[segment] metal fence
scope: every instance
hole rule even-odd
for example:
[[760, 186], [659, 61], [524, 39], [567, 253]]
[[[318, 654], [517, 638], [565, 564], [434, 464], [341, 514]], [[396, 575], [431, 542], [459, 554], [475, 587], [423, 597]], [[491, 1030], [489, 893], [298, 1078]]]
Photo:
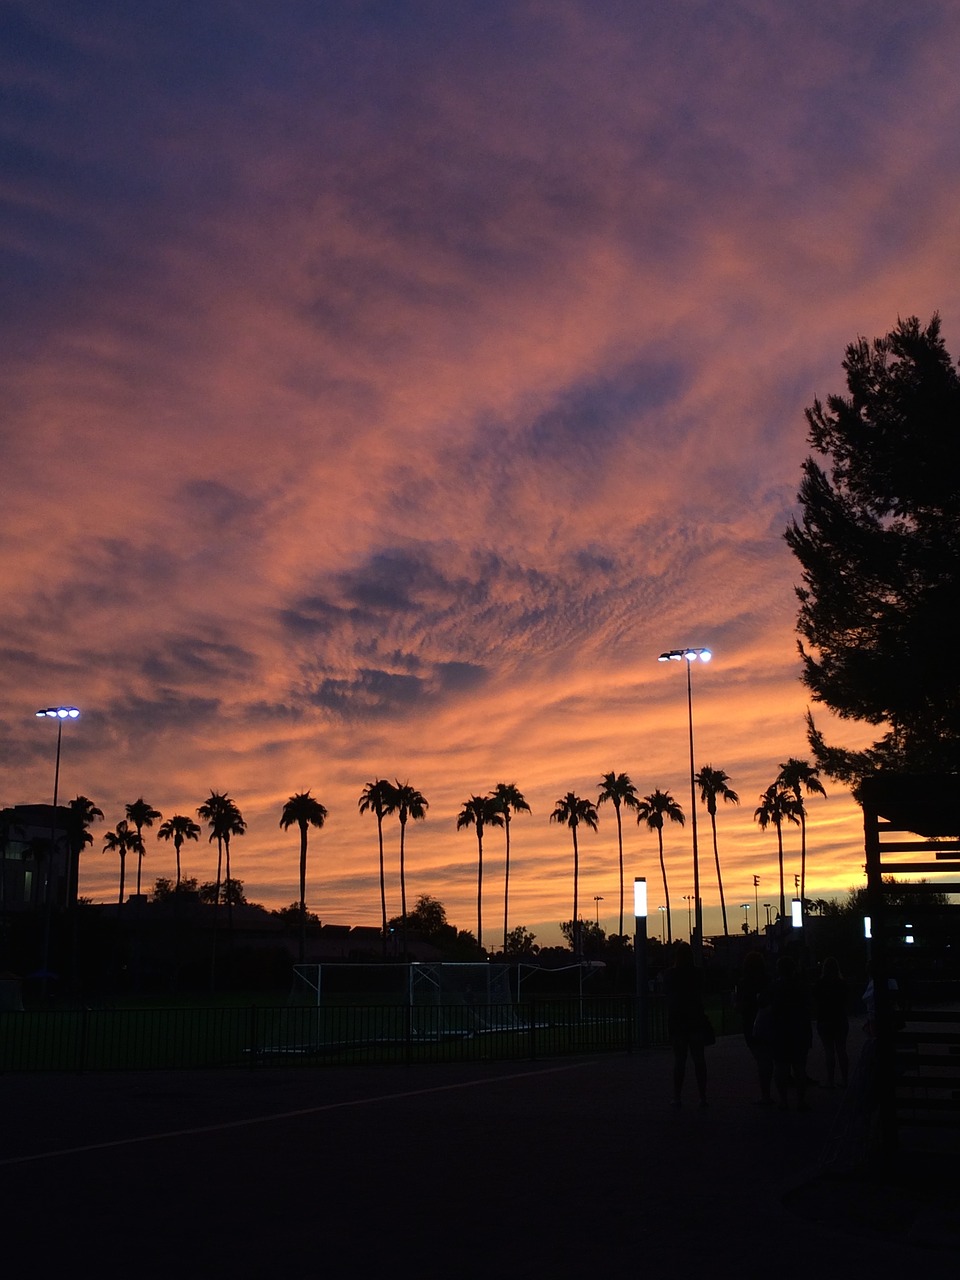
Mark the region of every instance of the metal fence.
[[[95, 1009], [0, 1012], [0, 1072], [75, 1072], [117, 1070], [173, 1070], [218, 1067], [288, 1067], [362, 1063], [517, 1060], [588, 1052], [629, 1051], [639, 1046], [636, 1000], [613, 997], [502, 1005], [364, 1006], [290, 1005], [279, 1007]], [[660, 998], [648, 1001], [645, 1043], [665, 1043], [664, 1012]]]

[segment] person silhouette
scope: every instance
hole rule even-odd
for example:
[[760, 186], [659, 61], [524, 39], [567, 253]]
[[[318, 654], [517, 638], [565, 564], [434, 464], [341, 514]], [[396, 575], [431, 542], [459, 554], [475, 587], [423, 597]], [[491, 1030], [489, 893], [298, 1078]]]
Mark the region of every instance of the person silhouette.
[[680, 1108], [688, 1054], [692, 1061], [702, 1109], [707, 1106], [706, 1089], [707, 1079], [704, 1049], [708, 1039], [708, 1022], [702, 999], [702, 973], [694, 964], [692, 949], [688, 943], [680, 943], [676, 950], [674, 965], [665, 975], [664, 985], [667, 1002], [667, 1023], [669, 1036], [673, 1050], [673, 1107]]
[[812, 1043], [811, 1016], [809, 993], [792, 957], [783, 954], [777, 961], [775, 979], [769, 990], [769, 1002], [775, 1087], [781, 1109], [788, 1109], [787, 1091], [791, 1084], [796, 1089], [798, 1110], [807, 1110], [806, 1093], [808, 1081], [806, 1069], [807, 1056]]
[[761, 952], [754, 950], [746, 956], [736, 990], [736, 1004], [740, 1017], [744, 1040], [756, 1063], [760, 1092], [760, 1103], [767, 1104], [772, 1103], [773, 1058], [769, 1012], [763, 1003], [769, 983], [766, 962]]
[[828, 957], [822, 963], [819, 977], [814, 985], [813, 992], [816, 1029], [824, 1051], [827, 1081], [827, 1087], [834, 1088], [837, 1066], [840, 1071], [841, 1085], [847, 1086], [849, 1074], [847, 1039], [849, 1030], [847, 989], [835, 957]]

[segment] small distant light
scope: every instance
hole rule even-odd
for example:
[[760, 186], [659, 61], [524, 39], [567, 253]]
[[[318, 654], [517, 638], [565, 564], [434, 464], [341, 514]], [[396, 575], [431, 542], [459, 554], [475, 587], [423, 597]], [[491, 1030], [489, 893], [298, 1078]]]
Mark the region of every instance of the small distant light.
[[794, 928], [802, 928], [802, 904], [800, 899], [794, 898], [791, 902], [791, 923]]
[[872, 938], [872, 922], [870, 916], [864, 916], [864, 937], [868, 940]]
[[913, 934], [905, 935], [904, 942], [907, 944], [913, 944], [915, 940]]

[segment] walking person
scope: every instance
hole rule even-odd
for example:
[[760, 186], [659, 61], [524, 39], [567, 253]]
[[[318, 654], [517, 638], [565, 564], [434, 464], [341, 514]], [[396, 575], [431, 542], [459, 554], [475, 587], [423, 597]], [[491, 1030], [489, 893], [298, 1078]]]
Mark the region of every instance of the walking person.
[[673, 1050], [673, 1107], [680, 1108], [687, 1056], [692, 1060], [701, 1108], [707, 1107], [705, 1045], [714, 1043], [715, 1037], [703, 1006], [701, 972], [694, 964], [692, 949], [688, 943], [682, 943], [677, 946], [674, 965], [665, 975], [668, 1032]]
[[764, 1001], [769, 983], [766, 962], [761, 952], [752, 951], [746, 956], [736, 990], [736, 1004], [740, 1018], [744, 1040], [756, 1063], [760, 1093], [759, 1103], [764, 1104], [772, 1103], [773, 1057], [769, 1006]]
[[837, 1067], [839, 1066], [841, 1083], [844, 1088], [848, 1085], [849, 1069], [847, 1042], [849, 1027], [847, 989], [836, 958], [828, 957], [822, 963], [821, 970], [813, 991], [816, 1029], [825, 1054], [827, 1088], [834, 1088]]
[[791, 956], [783, 955], [777, 961], [775, 979], [770, 989], [769, 998], [775, 1088], [781, 1109], [788, 1110], [788, 1089], [792, 1086], [797, 1092], [797, 1110], [806, 1111], [807, 1057], [812, 1044], [811, 1011], [808, 990]]

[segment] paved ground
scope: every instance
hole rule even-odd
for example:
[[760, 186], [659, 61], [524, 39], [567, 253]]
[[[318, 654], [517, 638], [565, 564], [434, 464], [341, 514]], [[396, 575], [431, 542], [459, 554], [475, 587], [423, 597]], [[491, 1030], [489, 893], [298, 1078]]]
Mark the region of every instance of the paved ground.
[[7, 1249], [29, 1258], [33, 1276], [97, 1273], [98, 1277], [319, 1275], [457, 1277], [615, 1275], [650, 1269], [683, 1277], [701, 1273], [826, 1280], [873, 1268], [887, 1276], [908, 1265], [929, 1280], [955, 1276], [958, 1243], [957, 1184], [923, 1187], [912, 1169], [902, 1184], [877, 1183], [850, 1164], [859, 1137], [839, 1091], [813, 1090], [807, 1114], [755, 1105], [752, 1064], [738, 1037], [709, 1049], [710, 1107], [702, 1112], [691, 1099], [679, 1112], [669, 1107], [669, 1056], [665, 1051], [519, 1064], [85, 1076], [0, 1077], [0, 1191]]

